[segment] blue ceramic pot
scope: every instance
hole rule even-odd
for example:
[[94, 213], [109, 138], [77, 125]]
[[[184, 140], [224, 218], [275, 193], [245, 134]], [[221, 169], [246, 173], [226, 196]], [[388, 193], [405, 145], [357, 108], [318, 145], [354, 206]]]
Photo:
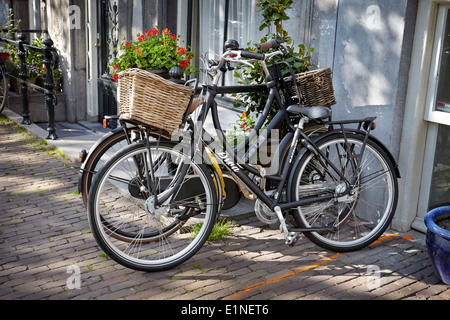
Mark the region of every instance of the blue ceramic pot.
[[446, 219], [450, 219], [450, 206], [445, 206], [434, 209], [426, 214], [424, 221], [427, 227], [426, 244], [431, 261], [436, 274], [445, 284], [450, 284], [450, 230], [442, 229], [437, 223], [442, 220]]

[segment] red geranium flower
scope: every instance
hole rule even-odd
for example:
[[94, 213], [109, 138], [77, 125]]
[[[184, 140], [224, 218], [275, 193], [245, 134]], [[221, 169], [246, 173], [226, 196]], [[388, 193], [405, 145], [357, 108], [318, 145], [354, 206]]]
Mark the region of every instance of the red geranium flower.
[[188, 62], [187, 60], [184, 60], [180, 62], [180, 67], [182, 68], [187, 67], [189, 63]]
[[185, 48], [181, 47], [177, 47], [176, 52], [176, 53], [180, 53], [182, 55], [186, 54], [185, 53]]
[[138, 37], [138, 41], [140, 42], [146, 39], [145, 35], [142, 35]]
[[162, 32], [162, 34], [169, 35], [170, 35], [170, 30], [167, 28], [165, 28]]
[[151, 37], [158, 34], [158, 30], [155, 28], [152, 29], [148, 31], [146, 31], [147, 35], [147, 36]]
[[119, 77], [118, 76], [117, 74], [113, 74], [113, 80], [117, 82]]

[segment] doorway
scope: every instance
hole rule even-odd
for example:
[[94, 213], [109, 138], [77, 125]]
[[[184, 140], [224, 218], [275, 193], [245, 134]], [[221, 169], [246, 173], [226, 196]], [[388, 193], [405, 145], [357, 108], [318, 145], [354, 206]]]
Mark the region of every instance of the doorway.
[[88, 56], [87, 60], [88, 88], [88, 120], [93, 121], [101, 121], [105, 115], [113, 115], [117, 114], [117, 104], [116, 99], [117, 83], [113, 81], [111, 69], [109, 65], [116, 57], [116, 50], [118, 42], [118, 36], [119, 8], [117, 0], [101, 0], [97, 1], [91, 0], [87, 0], [86, 9], [87, 22], [86, 27]]

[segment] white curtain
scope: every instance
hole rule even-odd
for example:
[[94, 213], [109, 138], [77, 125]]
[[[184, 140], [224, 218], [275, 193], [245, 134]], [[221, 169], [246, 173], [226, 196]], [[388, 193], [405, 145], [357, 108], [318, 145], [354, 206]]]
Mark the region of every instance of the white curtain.
[[225, 14], [225, 8], [226, 0], [199, 0], [199, 14], [199, 53], [212, 52], [220, 55], [223, 51], [224, 28]]
[[[258, 30], [261, 23], [261, 18], [256, 5], [256, 0], [229, 0], [227, 29], [229, 29], [225, 40], [225, 12], [226, 0], [199, 0], [199, 13], [200, 18], [199, 25], [199, 53], [211, 52], [220, 55], [223, 53], [223, 47], [224, 41], [230, 39], [237, 40], [242, 48], [247, 47], [247, 43], [251, 40], [257, 43], [261, 37], [261, 32]], [[225, 81], [225, 85], [234, 85], [236, 81], [231, 72], [226, 74]]]
[[243, 48], [247, 47], [248, 42], [252, 41], [256, 43], [260, 40], [263, 35], [263, 33], [259, 31], [259, 27], [261, 24], [262, 19], [261, 14], [256, 6], [256, 0], [230, 0], [229, 3], [228, 35], [229, 39], [237, 40]]

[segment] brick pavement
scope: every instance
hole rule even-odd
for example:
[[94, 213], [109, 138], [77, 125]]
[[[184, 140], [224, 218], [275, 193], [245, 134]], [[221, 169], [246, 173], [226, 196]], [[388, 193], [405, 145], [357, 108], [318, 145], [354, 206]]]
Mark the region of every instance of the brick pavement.
[[[118, 299], [187, 300], [281, 300], [303, 299], [307, 300], [368, 299], [398, 300], [403, 299], [418, 299], [449, 300], [450, 286], [441, 283], [434, 274], [423, 243], [424, 235], [413, 232], [401, 235], [388, 234], [375, 244], [358, 252], [339, 254], [325, 251], [302, 237], [294, 247], [286, 246], [279, 231], [264, 226], [254, 218], [236, 222], [232, 235], [221, 241], [208, 244], [189, 261], [169, 271], [153, 273], [138, 272], [122, 267], [106, 257], [96, 244], [90, 232], [85, 210], [77, 190], [77, 173], [70, 160], [39, 141], [0, 115], [0, 300]], [[74, 277], [79, 267], [80, 278]]]

